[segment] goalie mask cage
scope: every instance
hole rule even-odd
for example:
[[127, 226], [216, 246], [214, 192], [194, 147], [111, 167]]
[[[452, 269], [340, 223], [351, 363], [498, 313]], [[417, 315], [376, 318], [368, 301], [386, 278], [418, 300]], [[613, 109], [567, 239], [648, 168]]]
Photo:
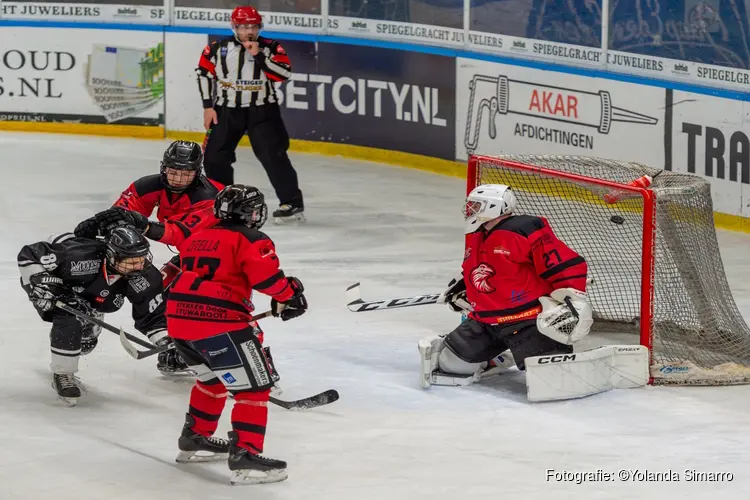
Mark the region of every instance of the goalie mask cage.
[[[509, 155], [496, 157], [472, 156], [469, 161], [467, 193], [480, 184], [508, 184], [515, 192], [518, 204], [516, 213], [545, 217], [558, 237], [586, 259], [592, 282], [586, 287], [596, 319], [592, 331], [639, 333], [641, 344], [649, 348], [651, 384], [721, 385], [750, 383], [750, 332], [733, 299], [724, 271], [714, 226], [710, 184], [698, 176], [654, 169], [640, 164], [585, 157], [536, 155]], [[633, 184], [645, 175], [653, 177], [652, 185], [645, 189]]]

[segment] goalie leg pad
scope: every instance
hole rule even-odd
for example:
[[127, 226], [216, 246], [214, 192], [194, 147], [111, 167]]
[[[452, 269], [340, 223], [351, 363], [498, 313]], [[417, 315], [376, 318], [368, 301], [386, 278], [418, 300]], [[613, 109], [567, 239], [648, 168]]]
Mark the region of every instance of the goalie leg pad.
[[491, 334], [488, 326], [471, 319], [463, 322], [447, 336], [437, 336], [427, 337], [421, 340], [418, 345], [421, 359], [420, 384], [424, 389], [434, 385], [468, 385], [479, 380], [483, 369], [487, 367], [487, 360], [495, 358], [507, 349], [505, 343]]
[[645, 346], [619, 345], [610, 345], [576, 353], [528, 357], [526, 361], [527, 398], [532, 402], [570, 399], [583, 397], [615, 389], [625, 389], [645, 386], [649, 381], [648, 350]]
[[448, 347], [441, 351], [438, 357], [438, 368], [443, 372], [460, 375], [471, 375], [475, 373], [483, 367], [484, 363], [470, 363], [461, 359]]

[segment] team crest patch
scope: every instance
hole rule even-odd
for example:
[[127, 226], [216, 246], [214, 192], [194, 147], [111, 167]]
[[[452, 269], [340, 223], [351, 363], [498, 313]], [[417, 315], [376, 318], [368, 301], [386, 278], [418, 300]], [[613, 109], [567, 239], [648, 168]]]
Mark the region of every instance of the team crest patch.
[[485, 263], [482, 263], [470, 273], [472, 283], [477, 290], [482, 293], [491, 293], [495, 291], [495, 288], [488, 283], [489, 278], [495, 275], [495, 270], [489, 265]]

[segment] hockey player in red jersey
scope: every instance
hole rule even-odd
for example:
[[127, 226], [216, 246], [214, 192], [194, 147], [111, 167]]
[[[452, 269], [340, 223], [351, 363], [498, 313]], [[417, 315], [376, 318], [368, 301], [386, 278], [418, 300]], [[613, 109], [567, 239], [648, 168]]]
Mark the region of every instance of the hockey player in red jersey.
[[421, 383], [424, 388], [433, 385], [467, 385], [480, 379], [483, 373], [502, 371], [515, 363], [519, 370], [525, 370], [524, 359], [533, 356], [573, 352], [572, 344], [587, 334], [592, 323], [592, 310], [586, 294], [587, 265], [584, 259], [556, 237], [545, 218], [526, 215], [513, 215], [516, 208], [516, 197], [509, 186], [488, 184], [476, 187], [467, 197], [464, 211], [467, 241], [461, 275], [452, 281], [437, 301], [449, 304], [452, 310], [467, 312], [468, 318], [447, 335], [423, 338], [419, 343], [421, 358]]
[[[253, 289], [272, 297], [271, 306], [274, 315], [285, 321], [302, 315], [308, 309], [301, 280], [283, 275], [273, 241], [259, 230], [266, 220], [268, 209], [263, 196], [256, 188], [231, 184], [217, 195], [214, 208], [219, 224], [190, 235], [180, 248], [182, 271], [173, 282], [167, 298], [167, 327], [176, 347], [189, 366], [197, 372], [198, 378], [192, 390], [183, 433], [177, 442], [180, 450], [177, 460], [181, 462], [199, 459], [198, 452], [213, 452], [211, 459], [228, 457], [232, 484], [249, 484], [281, 481], [287, 477], [285, 462], [262, 457], [268, 412], [269, 393], [273, 383], [269, 364], [262, 348], [263, 332], [252, 317], [253, 305], [248, 299]], [[234, 395], [230, 442], [214, 437], [229, 391]]]
[[[148, 227], [148, 217], [156, 210], [156, 222], [144, 236], [167, 245], [178, 246], [190, 233], [218, 222], [212, 213], [215, 196], [224, 186], [203, 176], [203, 153], [200, 144], [187, 141], [173, 141], [164, 152], [160, 168], [160, 173], [141, 177], [129, 185], [111, 207], [82, 222], [74, 231], [77, 237], [93, 238], [99, 235], [106, 235], [114, 227], [121, 224], [131, 225], [144, 232]], [[164, 374], [177, 374], [186, 373], [186, 365], [182, 363], [174, 350], [169, 349], [158, 356], [157, 369]], [[179, 271], [179, 257], [175, 257], [161, 267], [165, 289]]]
[[223, 185], [206, 177], [203, 173], [203, 153], [200, 145], [194, 142], [184, 141], [175, 141], [165, 150], [160, 167], [160, 173], [139, 178], [124, 190], [113, 205], [135, 211], [149, 218], [156, 208], [156, 217], [161, 222], [168, 220], [180, 220], [192, 212], [206, 208], [211, 208], [216, 195]]

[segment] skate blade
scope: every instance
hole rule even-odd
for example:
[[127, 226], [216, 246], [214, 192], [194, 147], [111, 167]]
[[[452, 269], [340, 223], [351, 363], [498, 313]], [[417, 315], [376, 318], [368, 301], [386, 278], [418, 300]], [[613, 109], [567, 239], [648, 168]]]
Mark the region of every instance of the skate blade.
[[58, 395], [57, 398], [61, 403], [68, 407], [75, 407], [77, 404], [79, 398], [69, 398], [63, 397]]
[[158, 370], [162, 376], [173, 378], [192, 377], [198, 376], [196, 372], [192, 370], [172, 371], [166, 371]]
[[288, 479], [288, 474], [286, 469], [273, 470], [267, 471], [262, 471], [250, 469], [245, 469], [243, 470], [237, 470], [233, 471], [230, 480], [230, 485], [243, 485], [262, 484], [278, 482]]
[[198, 463], [207, 462], [226, 461], [228, 458], [228, 453], [216, 453], [205, 451], [180, 451], [175, 460], [178, 463]]
[[303, 214], [296, 214], [286, 217], [274, 217], [274, 223], [278, 225], [289, 224], [299, 223], [303, 223], [307, 220]]

